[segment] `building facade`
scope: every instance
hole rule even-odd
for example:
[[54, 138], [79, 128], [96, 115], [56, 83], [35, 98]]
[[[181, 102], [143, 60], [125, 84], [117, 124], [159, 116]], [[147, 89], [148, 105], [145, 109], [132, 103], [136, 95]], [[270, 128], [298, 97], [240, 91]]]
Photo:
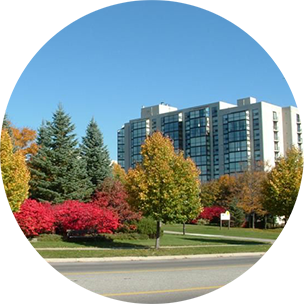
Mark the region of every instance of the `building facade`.
[[300, 116], [297, 108], [291, 106], [283, 108], [266, 102], [258, 102], [252, 97], [238, 99], [236, 105], [220, 101], [200, 106], [179, 110], [164, 103], [154, 106], [141, 108], [141, 118], [131, 120], [122, 127], [117, 133], [118, 149], [118, 163], [126, 170], [141, 161], [141, 146], [147, 136], [158, 130], [172, 139], [176, 151], [183, 150], [186, 157], [191, 157], [201, 172], [200, 177], [203, 182], [216, 179], [225, 174], [237, 174], [261, 162], [273, 167], [278, 157], [285, 155], [286, 150], [294, 146], [302, 150], [302, 132]]

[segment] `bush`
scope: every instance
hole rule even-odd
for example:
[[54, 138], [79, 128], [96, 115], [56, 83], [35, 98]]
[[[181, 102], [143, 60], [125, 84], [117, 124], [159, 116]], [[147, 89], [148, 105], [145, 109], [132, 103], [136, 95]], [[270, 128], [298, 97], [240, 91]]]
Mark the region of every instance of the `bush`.
[[[155, 220], [149, 217], [145, 217], [147, 218], [142, 218], [137, 224], [137, 231], [139, 234], [143, 234], [148, 235], [149, 238], [155, 238], [156, 236], [156, 226], [157, 228], [156, 222]], [[161, 231], [161, 236], [163, 233], [163, 231]]]
[[55, 206], [54, 210], [56, 222], [56, 227], [59, 233], [67, 234], [67, 230], [74, 230], [83, 231], [83, 234], [110, 233], [114, 233], [112, 232], [119, 226], [118, 218], [114, 215], [112, 211], [102, 209], [95, 205], [90, 203], [84, 203], [76, 201], [67, 201], [62, 204]]
[[21, 206], [20, 211], [13, 213], [21, 229], [26, 237], [32, 237], [37, 236], [44, 233], [53, 233], [55, 228], [54, 223], [55, 223], [55, 219], [52, 208], [50, 203], [40, 203], [35, 200], [27, 199]]
[[205, 207], [201, 214], [199, 215], [198, 219], [202, 219], [209, 220], [211, 224], [212, 223], [218, 223], [220, 220], [220, 214], [225, 212], [225, 209], [221, 207], [217, 206], [214, 206], [210, 207]]
[[137, 212], [132, 211], [131, 207], [127, 202], [127, 194], [125, 189], [122, 183], [117, 180], [110, 178], [106, 178], [99, 189], [95, 193], [92, 200], [92, 203], [102, 208], [110, 210], [116, 214], [119, 220], [119, 228], [124, 232], [128, 232], [134, 230], [131, 223], [135, 222], [141, 219], [141, 214]]

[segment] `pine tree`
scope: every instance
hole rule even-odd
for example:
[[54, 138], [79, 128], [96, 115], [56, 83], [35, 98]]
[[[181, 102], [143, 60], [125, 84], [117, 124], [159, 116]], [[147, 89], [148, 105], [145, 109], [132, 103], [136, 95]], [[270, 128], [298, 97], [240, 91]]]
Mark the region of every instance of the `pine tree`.
[[0, 98], [0, 128], [4, 128], [3, 129], [8, 131], [9, 135], [12, 136], [12, 131], [9, 125], [9, 122], [8, 122], [6, 114], [1, 97]]
[[109, 153], [106, 147], [103, 142], [103, 137], [101, 132], [98, 127], [97, 123], [92, 119], [89, 124], [86, 130], [86, 136], [82, 138], [81, 153], [81, 157], [86, 161], [87, 167], [87, 173], [95, 189], [105, 180], [105, 178], [109, 177], [111, 173], [111, 162], [109, 157]]
[[32, 177], [30, 183], [30, 191], [31, 197], [40, 201], [48, 201], [54, 203], [60, 203], [66, 200], [78, 200], [85, 201], [89, 199], [93, 191], [91, 183], [87, 175], [85, 160], [81, 158], [80, 151], [77, 147], [78, 143], [76, 136], [73, 132], [75, 128], [71, 122], [71, 118], [65, 112], [60, 104], [57, 110], [54, 114], [52, 122], [48, 122], [43, 124], [38, 131], [38, 135], [37, 142], [40, 147], [37, 154], [32, 159], [30, 165], [31, 173]]

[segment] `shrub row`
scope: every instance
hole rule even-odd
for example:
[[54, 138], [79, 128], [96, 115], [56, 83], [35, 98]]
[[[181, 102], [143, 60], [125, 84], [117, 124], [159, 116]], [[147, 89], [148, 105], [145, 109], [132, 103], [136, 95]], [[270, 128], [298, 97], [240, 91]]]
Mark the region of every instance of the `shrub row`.
[[84, 203], [77, 201], [67, 201], [59, 205], [52, 205], [49, 203], [42, 203], [34, 200], [28, 199], [21, 205], [20, 211], [13, 213], [18, 223], [24, 234], [28, 237], [37, 236], [41, 234], [56, 232], [62, 234], [66, 234], [68, 230], [76, 230], [91, 233], [111, 233], [118, 228], [119, 224], [118, 218], [112, 211], [101, 208], [94, 204], [90, 203]]

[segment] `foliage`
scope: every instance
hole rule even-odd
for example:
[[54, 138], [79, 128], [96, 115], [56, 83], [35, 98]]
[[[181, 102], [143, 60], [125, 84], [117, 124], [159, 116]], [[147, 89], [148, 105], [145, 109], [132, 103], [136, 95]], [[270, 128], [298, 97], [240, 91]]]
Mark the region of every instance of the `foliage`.
[[156, 221], [169, 222], [185, 222], [190, 218], [195, 218], [200, 211], [199, 190], [199, 173], [193, 161], [189, 159], [184, 159], [182, 154], [176, 155], [171, 141], [168, 137], [164, 137], [160, 132], [156, 132], [147, 138], [142, 148], [142, 163], [137, 165], [135, 169], [130, 169], [127, 176], [126, 187], [128, 194], [128, 200], [131, 206], [140, 211], [146, 216], [152, 216]]
[[13, 127], [11, 127], [13, 135], [14, 141], [14, 145], [17, 150], [20, 150], [23, 155], [31, 157], [36, 154], [38, 150], [38, 146], [35, 142], [36, 136], [36, 131], [30, 129], [25, 127], [21, 129]]
[[220, 190], [219, 188], [219, 184], [218, 180], [213, 180], [211, 181], [202, 183], [201, 187], [200, 196], [202, 206], [207, 207], [214, 206], [212, 205], [216, 204], [218, 199]]
[[40, 147], [37, 154], [34, 155], [30, 163], [31, 176], [30, 187], [30, 196], [40, 201], [50, 201], [54, 203], [60, 203], [66, 200], [78, 199], [84, 201], [89, 200], [93, 190], [92, 185], [87, 175], [85, 161], [80, 156], [80, 152], [77, 147], [78, 143], [76, 136], [73, 132], [75, 127], [71, 122], [71, 118], [65, 112], [60, 104], [57, 110], [54, 114], [52, 122], [43, 123], [38, 132], [37, 142]]
[[120, 228], [123, 228], [127, 230], [133, 230], [131, 225], [133, 221], [137, 221], [141, 218], [141, 214], [137, 212], [132, 211], [127, 201], [127, 195], [126, 191], [120, 181], [110, 178], [106, 178], [97, 192], [93, 196], [92, 202], [102, 208], [106, 208], [110, 210], [116, 214], [119, 220]]
[[233, 200], [235, 195], [236, 181], [235, 177], [227, 175], [222, 175], [219, 179], [210, 181], [208, 182], [202, 183], [201, 188], [200, 197], [203, 207], [219, 206], [228, 209]]
[[238, 206], [242, 208], [245, 213], [249, 214], [254, 213], [258, 215], [264, 215], [265, 211], [262, 205], [262, 194], [261, 192], [262, 184], [266, 177], [266, 171], [255, 171], [249, 170], [244, 172], [237, 177], [236, 190], [236, 196], [238, 200]]
[[301, 152], [295, 148], [292, 148], [286, 152], [286, 156], [279, 159], [276, 165], [269, 173], [262, 186], [263, 201], [262, 202], [263, 206], [270, 214], [278, 216], [285, 216], [285, 220], [287, 221], [291, 213], [297, 198], [301, 182], [303, 169], [303, 156]]
[[156, 236], [156, 222], [153, 218], [149, 217], [143, 217], [137, 224], [137, 233], [144, 235], [148, 235], [149, 238], [155, 238]]
[[123, 184], [126, 184], [126, 177], [127, 175], [125, 171], [119, 164], [115, 163], [113, 163], [112, 170], [112, 174], [114, 179], [119, 181]]
[[217, 206], [213, 206], [211, 207], [205, 207], [199, 217], [200, 218], [209, 220], [211, 222], [219, 222], [220, 218], [220, 214], [225, 212], [226, 211], [224, 208]]
[[79, 230], [84, 231], [87, 233], [112, 233], [118, 226], [118, 220], [116, 216], [110, 210], [102, 209], [94, 204], [90, 203], [86, 203], [75, 201], [70, 200], [58, 205], [54, 206], [54, 211], [56, 222], [56, 227], [59, 233], [65, 233], [69, 230]]
[[95, 189], [105, 180], [105, 178], [110, 176], [111, 170], [111, 162], [109, 157], [109, 153], [107, 148], [103, 142], [103, 136], [101, 132], [98, 127], [97, 123], [92, 119], [87, 127], [85, 137], [82, 138], [81, 152], [81, 156], [86, 162], [86, 167], [89, 178]]
[[6, 114], [1, 97], [0, 98], [0, 128], [1, 128], [7, 131], [10, 136], [12, 135], [12, 131], [9, 125], [9, 122], [8, 122]]
[[229, 211], [231, 216], [231, 226], [235, 227], [239, 227], [244, 223], [245, 219], [245, 214], [242, 208], [238, 207], [237, 203], [236, 202], [232, 202], [229, 207]]
[[1, 135], [1, 170], [3, 182], [7, 198], [9, 202], [11, 208], [13, 212], [18, 211], [22, 203], [28, 196], [30, 174], [27, 168], [23, 154], [19, 151], [13, 153], [13, 146], [12, 141], [7, 130], [2, 130]]
[[27, 199], [21, 206], [20, 211], [13, 213], [21, 229], [26, 237], [31, 237], [36, 236], [40, 234], [47, 233], [52, 233], [54, 230], [54, 226], [55, 218], [50, 203], [41, 203], [31, 199]]

